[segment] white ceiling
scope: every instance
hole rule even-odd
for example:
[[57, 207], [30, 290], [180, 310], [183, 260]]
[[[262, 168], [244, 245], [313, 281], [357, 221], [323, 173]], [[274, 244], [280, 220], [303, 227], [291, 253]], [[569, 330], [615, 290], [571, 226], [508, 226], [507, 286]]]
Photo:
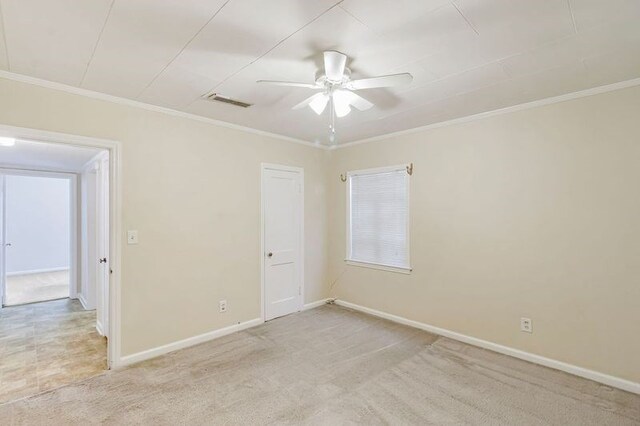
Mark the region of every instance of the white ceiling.
[[79, 172], [88, 161], [99, 153], [102, 150], [96, 148], [82, 147], [60, 144], [21, 140], [17, 140], [15, 146], [7, 147], [0, 146], [0, 166], [41, 170], [65, 171], [70, 172]]
[[[262, 86], [255, 83], [259, 78], [313, 82], [323, 49], [337, 49], [349, 55], [354, 78], [409, 71], [415, 76], [412, 85], [393, 89], [375, 89], [359, 92], [377, 106], [366, 112], [356, 111], [338, 122], [338, 138], [343, 143], [640, 77], [640, 0], [623, 0], [227, 0], [0, 0], [2, 19], [0, 23], [0, 69], [132, 99], [313, 142], [326, 141], [328, 117], [319, 117], [308, 109], [293, 111], [289, 108], [311, 94], [306, 89]], [[247, 109], [200, 100], [200, 96], [213, 90], [225, 96], [255, 104]]]

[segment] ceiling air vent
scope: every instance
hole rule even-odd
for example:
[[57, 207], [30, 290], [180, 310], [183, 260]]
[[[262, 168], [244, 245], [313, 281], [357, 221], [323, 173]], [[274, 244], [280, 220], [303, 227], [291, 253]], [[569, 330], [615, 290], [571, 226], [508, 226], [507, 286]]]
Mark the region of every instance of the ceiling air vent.
[[233, 99], [223, 96], [217, 93], [210, 93], [203, 96], [203, 99], [210, 101], [215, 101], [233, 105], [238, 106], [244, 108], [250, 107], [252, 104]]

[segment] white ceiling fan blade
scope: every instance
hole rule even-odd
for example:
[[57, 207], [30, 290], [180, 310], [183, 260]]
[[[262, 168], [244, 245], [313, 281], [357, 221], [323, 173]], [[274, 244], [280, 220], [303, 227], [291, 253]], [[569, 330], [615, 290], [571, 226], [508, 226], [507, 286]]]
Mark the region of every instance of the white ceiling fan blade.
[[413, 78], [411, 74], [407, 73], [401, 73], [403, 74], [398, 74], [375, 77], [356, 80], [352, 80], [345, 85], [346, 88], [353, 90], [359, 90], [375, 88], [389, 87], [407, 84], [411, 82]]
[[348, 98], [349, 103], [357, 109], [363, 111], [370, 109], [374, 104], [353, 92], [347, 91], [349, 93]]
[[340, 89], [333, 92], [333, 98], [335, 107], [337, 112], [339, 108], [343, 111], [350, 111], [350, 106], [353, 106], [359, 110], [364, 111], [369, 109], [374, 106], [372, 103], [360, 96], [348, 90]]
[[319, 115], [323, 112], [326, 107], [328, 100], [328, 96], [324, 93], [317, 93], [299, 103], [292, 108], [294, 110], [300, 109], [309, 106]]
[[263, 80], [258, 80], [257, 83], [263, 84], [267, 84], [279, 86], [296, 87], [308, 88], [313, 89], [321, 89], [322, 87], [315, 84], [304, 83], [296, 82], [281, 81]]
[[335, 51], [324, 51], [324, 59], [325, 75], [329, 81], [338, 82], [342, 81], [345, 69], [347, 56], [339, 52]]

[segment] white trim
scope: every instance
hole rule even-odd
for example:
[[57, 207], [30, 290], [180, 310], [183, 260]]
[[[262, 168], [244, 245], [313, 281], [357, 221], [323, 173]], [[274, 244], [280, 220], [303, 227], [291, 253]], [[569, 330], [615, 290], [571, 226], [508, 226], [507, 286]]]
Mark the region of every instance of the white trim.
[[39, 166], [36, 168], [31, 168], [27, 166], [21, 166], [10, 164], [0, 163], [0, 169], [19, 171], [40, 172], [61, 173], [65, 173], [69, 174], [74, 173], [81, 173], [74, 170], [67, 168], [57, 167]]
[[[96, 138], [28, 128], [4, 125], [0, 124], [0, 135], [68, 145], [85, 146], [109, 150], [110, 178], [110, 259], [112, 272], [110, 282], [108, 348], [107, 356], [109, 369], [119, 365], [121, 355], [120, 351], [121, 345], [121, 245], [122, 223], [122, 184], [121, 175], [122, 151], [120, 142], [106, 139]], [[0, 76], [4, 75], [0, 71]]]
[[304, 311], [316, 308], [326, 304], [331, 299], [327, 298], [328, 299], [322, 299], [312, 302], [304, 304], [302, 310]]
[[633, 79], [587, 89], [562, 95], [542, 99], [445, 121], [434, 123], [424, 126], [384, 134], [341, 144], [328, 146], [284, 135], [273, 133], [181, 111], [93, 91], [3, 70], [0, 70], [0, 78], [28, 84], [122, 105], [136, 107], [142, 109], [207, 123], [219, 126], [300, 144], [324, 150], [331, 150], [344, 148], [365, 143], [377, 141], [412, 133], [474, 121], [484, 118], [538, 107], [636, 86], [640, 84], [640, 78]]
[[336, 299], [335, 303], [339, 305], [385, 319], [429, 332], [468, 344], [486, 349], [554, 369], [562, 371], [636, 394], [640, 394], [640, 383], [634, 382], [624, 379], [549, 358], [506, 346], [423, 323], [342, 300]]
[[147, 350], [124, 356], [120, 360], [119, 367], [132, 364], [160, 356], [172, 352], [206, 342], [237, 332], [263, 324], [262, 318], [256, 318], [251, 320], [243, 322], [209, 332], [184, 339]]
[[386, 173], [391, 172], [402, 171], [406, 171], [407, 164], [402, 164], [400, 165], [386, 166], [364, 169], [356, 170], [347, 172], [347, 177], [354, 176], [360, 176], [364, 175]]
[[96, 330], [100, 336], [105, 336], [102, 324], [98, 319], [96, 322]]
[[177, 117], [184, 118], [232, 129], [289, 142], [300, 144], [311, 147], [320, 149], [327, 150], [327, 146], [283, 135], [260, 130], [224, 121], [214, 119], [169, 108], [150, 104], [143, 102], [111, 95], [86, 89], [24, 75], [3, 70], [0, 70], [0, 78], [33, 85], [85, 97], [138, 108], [150, 111], [157, 112]]
[[54, 272], [58, 272], [68, 270], [70, 270], [70, 265], [65, 267], [46, 268], [42, 269], [28, 270], [20, 271], [8, 272], [7, 271], [6, 276], [8, 276], [27, 275], [43, 273]]
[[345, 259], [345, 264], [352, 266], [361, 267], [391, 272], [405, 274], [411, 274], [412, 270], [411, 268], [406, 268], [400, 267], [381, 264], [372, 263], [347, 259]]
[[407, 267], [395, 266], [352, 259], [351, 256], [351, 176], [358, 176], [403, 171], [408, 172], [408, 165], [404, 164], [402, 165], [386, 166], [352, 171], [346, 172], [346, 238], [345, 261], [348, 265], [406, 274], [410, 274], [412, 270], [410, 253], [411, 245], [410, 237], [411, 229], [410, 197], [411, 191], [411, 174], [406, 182], [407, 200], [406, 244], [407, 258]]
[[78, 299], [85, 310], [91, 310], [87, 308], [87, 303], [85, 298], [83, 294], [82, 293], [78, 293], [76, 298]]
[[458, 124], [466, 123], [494, 116], [506, 114], [572, 100], [605, 93], [632, 87], [640, 85], [640, 78], [637, 78], [606, 85], [587, 89], [579, 91], [542, 99], [485, 112], [434, 123], [427, 125], [371, 137], [337, 145], [333, 145], [328, 148], [330, 150], [339, 149], [371, 142], [384, 140], [400, 136]]
[[304, 178], [304, 169], [300, 167], [282, 165], [270, 163], [261, 163], [260, 204], [261, 208], [260, 215], [260, 273], [261, 301], [261, 318], [263, 322], [266, 321], [265, 302], [265, 244], [264, 236], [265, 226], [265, 208], [264, 185], [264, 172], [268, 170], [283, 171], [297, 173], [300, 175], [300, 182], [301, 186], [300, 191], [300, 224], [301, 228], [299, 245], [300, 249], [300, 276], [299, 278], [301, 287], [298, 311], [302, 311], [304, 307], [305, 287], [305, 269], [304, 271], [305, 257], [304, 243], [305, 225], [304, 221], [305, 213], [305, 207], [304, 197], [305, 193]]
[[28, 84], [104, 101], [138, 108], [202, 122], [286, 141], [300, 144], [324, 150], [333, 150], [366, 143], [437, 128], [474, 121], [484, 118], [572, 100], [640, 85], [640, 78], [633, 79], [587, 89], [562, 95], [546, 98], [449, 120], [418, 127], [380, 135], [341, 144], [328, 146], [284, 135], [273, 133], [181, 111], [93, 91], [3, 70], [0, 70], [0, 78]]
[[70, 224], [70, 262], [69, 281], [68, 285], [70, 298], [77, 298], [77, 295], [79, 287], [79, 272], [80, 264], [79, 260], [80, 256], [79, 237], [79, 217], [78, 213], [79, 207], [79, 198], [78, 193], [79, 189], [78, 174], [74, 174], [70, 177], [69, 186], [70, 210], [70, 216], [69, 220]]
[[103, 158], [105, 154], [104, 152], [98, 152], [90, 159], [86, 162], [85, 162], [81, 168], [80, 167], [79, 173], [96, 173], [95, 164], [95, 163]]
[[5, 221], [6, 213], [6, 179], [5, 174], [0, 173], [0, 250], [0, 310], [2, 310], [5, 302], [5, 295], [6, 273], [5, 267], [6, 251], [6, 219]]

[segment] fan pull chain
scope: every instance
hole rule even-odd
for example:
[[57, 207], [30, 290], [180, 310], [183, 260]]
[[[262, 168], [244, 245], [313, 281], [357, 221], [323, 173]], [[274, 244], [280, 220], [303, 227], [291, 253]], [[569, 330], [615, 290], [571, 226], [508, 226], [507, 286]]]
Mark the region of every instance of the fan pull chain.
[[331, 144], [337, 143], [336, 142], [336, 138], [335, 117], [336, 117], [335, 112], [334, 100], [333, 99], [332, 93], [330, 93], [330, 113], [329, 136], [329, 140]]

